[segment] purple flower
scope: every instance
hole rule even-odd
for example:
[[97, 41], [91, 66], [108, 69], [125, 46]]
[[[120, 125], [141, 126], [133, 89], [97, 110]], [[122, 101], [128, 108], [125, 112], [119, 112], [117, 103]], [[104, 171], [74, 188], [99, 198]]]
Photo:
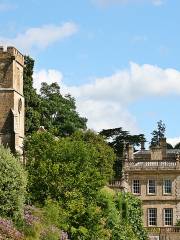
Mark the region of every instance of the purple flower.
[[23, 234], [17, 230], [15, 228], [13, 225], [12, 221], [4, 219], [0, 219], [0, 233], [6, 237], [9, 238], [11, 237], [12, 238], [15, 240], [19, 240], [23, 239]]

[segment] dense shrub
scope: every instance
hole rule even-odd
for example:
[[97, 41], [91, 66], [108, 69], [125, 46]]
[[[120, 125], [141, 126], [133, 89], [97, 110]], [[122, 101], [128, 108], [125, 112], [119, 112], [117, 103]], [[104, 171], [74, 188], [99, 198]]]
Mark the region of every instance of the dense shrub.
[[5, 147], [0, 146], [0, 216], [3, 217], [7, 217], [15, 219], [19, 218], [22, 213], [23, 209], [24, 199], [25, 201], [26, 181], [26, 174], [18, 159], [17, 159], [11, 154], [9, 150], [4, 148]]
[[[78, 209], [80, 208], [80, 202], [86, 206], [85, 200], [94, 199], [99, 189], [101, 189], [112, 175], [112, 168], [115, 157], [113, 150], [107, 145], [102, 137], [96, 135], [95, 133], [89, 131], [85, 133], [78, 132], [70, 137], [57, 139], [47, 132], [32, 134], [30, 138], [27, 139], [25, 146], [28, 161], [27, 164], [27, 169], [29, 173], [28, 184], [28, 188], [30, 195], [32, 201], [42, 204], [45, 202], [48, 197], [57, 201], [63, 201], [65, 205], [70, 201], [71, 203], [77, 201]], [[71, 211], [73, 216], [75, 214]]]

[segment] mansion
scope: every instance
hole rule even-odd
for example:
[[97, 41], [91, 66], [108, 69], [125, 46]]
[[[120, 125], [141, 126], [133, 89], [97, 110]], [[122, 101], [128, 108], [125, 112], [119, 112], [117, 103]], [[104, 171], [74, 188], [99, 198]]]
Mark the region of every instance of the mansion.
[[180, 240], [180, 230], [178, 227], [174, 227], [180, 220], [180, 149], [167, 149], [166, 139], [162, 138], [158, 146], [153, 147], [149, 150], [145, 150], [143, 142], [141, 145], [141, 149], [135, 153], [133, 146], [129, 145], [124, 155], [123, 166], [123, 176], [121, 181], [114, 181], [110, 186], [118, 190], [123, 190], [127, 192], [132, 192], [136, 196], [142, 200], [143, 218], [144, 225], [148, 230], [150, 239], [155, 240]]

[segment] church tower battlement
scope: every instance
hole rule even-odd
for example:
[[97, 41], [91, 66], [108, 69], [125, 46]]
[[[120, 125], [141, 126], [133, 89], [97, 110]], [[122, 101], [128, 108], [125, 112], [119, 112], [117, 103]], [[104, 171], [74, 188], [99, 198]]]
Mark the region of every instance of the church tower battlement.
[[0, 144], [10, 147], [13, 152], [17, 152], [21, 154], [23, 153], [22, 146], [23, 148], [24, 130], [24, 107], [23, 86], [23, 75], [24, 61], [24, 57], [16, 48], [12, 47], [7, 47], [7, 51], [2, 47], [0, 47]]

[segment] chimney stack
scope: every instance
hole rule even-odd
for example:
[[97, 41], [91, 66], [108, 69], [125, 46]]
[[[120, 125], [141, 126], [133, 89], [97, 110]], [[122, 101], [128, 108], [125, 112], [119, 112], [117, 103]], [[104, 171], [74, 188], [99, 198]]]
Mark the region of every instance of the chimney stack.
[[130, 160], [134, 160], [134, 146], [130, 144], [128, 146], [128, 159]]
[[166, 157], [166, 153], [167, 147], [166, 138], [162, 138], [159, 140], [159, 144], [162, 152], [162, 159], [165, 159]]
[[141, 141], [141, 150], [145, 150], [145, 142], [143, 141]]

